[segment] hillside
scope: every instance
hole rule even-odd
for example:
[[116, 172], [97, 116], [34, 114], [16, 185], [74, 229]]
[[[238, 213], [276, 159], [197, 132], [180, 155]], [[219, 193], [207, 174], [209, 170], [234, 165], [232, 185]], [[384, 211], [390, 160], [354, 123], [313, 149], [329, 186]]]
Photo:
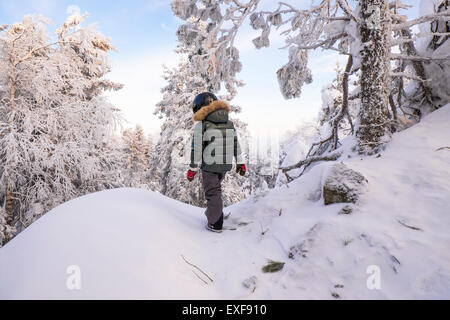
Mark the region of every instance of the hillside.
[[[324, 206], [320, 195], [323, 176], [331, 164], [325, 163], [316, 166], [303, 176], [292, 183], [227, 208], [224, 213], [232, 215], [225, 222], [225, 226], [237, 226], [237, 230], [218, 235], [205, 231], [203, 209], [192, 207], [151, 192], [135, 189], [121, 189], [92, 194], [61, 205], [36, 222], [0, 250], [0, 299], [38, 299], [47, 298], [70, 299], [378, 299], [395, 299], [450, 298], [450, 149], [436, 149], [450, 145], [450, 104], [430, 115], [417, 125], [397, 134], [379, 158], [345, 157], [345, 164], [362, 173], [369, 181], [369, 189], [350, 215], [337, 215], [344, 205]], [[81, 272], [81, 290], [69, 290], [66, 285], [68, 266], [79, 265]], [[367, 285], [367, 267], [377, 265], [381, 271], [381, 290], [368, 290]], [[265, 274], [260, 270], [269, 259], [285, 262], [284, 268], [279, 273]], [[211, 282], [200, 271], [186, 263], [182, 256], [208, 274], [215, 281]], [[247, 288], [242, 283], [252, 277], [256, 281]]]

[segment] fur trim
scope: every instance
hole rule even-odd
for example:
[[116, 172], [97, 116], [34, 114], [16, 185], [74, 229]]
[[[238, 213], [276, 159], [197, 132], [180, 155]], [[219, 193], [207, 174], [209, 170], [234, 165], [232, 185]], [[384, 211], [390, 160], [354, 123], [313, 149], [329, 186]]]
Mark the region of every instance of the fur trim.
[[193, 118], [194, 122], [197, 121], [201, 121], [205, 120], [208, 115], [217, 110], [223, 109], [227, 111], [228, 113], [232, 111], [231, 110], [230, 106], [226, 103], [218, 100], [213, 102], [207, 106], [203, 107], [198, 111], [194, 114]]

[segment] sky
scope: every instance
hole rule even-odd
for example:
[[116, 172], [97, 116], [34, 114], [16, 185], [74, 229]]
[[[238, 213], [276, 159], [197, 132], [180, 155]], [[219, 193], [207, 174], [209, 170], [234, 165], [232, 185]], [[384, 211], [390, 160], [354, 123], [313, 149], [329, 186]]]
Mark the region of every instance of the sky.
[[[158, 134], [162, 120], [153, 114], [156, 104], [162, 97], [160, 90], [165, 84], [162, 78], [162, 65], [175, 66], [180, 58], [173, 52], [177, 44], [175, 32], [182, 22], [171, 13], [170, 0], [137, 0], [127, 1], [95, 0], [0, 0], [0, 25], [21, 21], [25, 14], [40, 14], [52, 20], [53, 24], [48, 27], [49, 31], [55, 30], [72, 11], [89, 12], [89, 17], [84, 24], [95, 24], [98, 30], [110, 38], [118, 51], [111, 54], [112, 72], [107, 76], [112, 80], [122, 83], [126, 86], [118, 92], [108, 94], [110, 101], [121, 110], [126, 121], [125, 127], [132, 127], [140, 123], [147, 133]], [[313, 75], [313, 84], [304, 85], [300, 99], [285, 100], [281, 95], [276, 77], [276, 71], [288, 61], [288, 51], [281, 49], [284, 40], [274, 32], [271, 37], [272, 47], [256, 50], [250, 41], [258, 36], [258, 32], [251, 29], [247, 23], [238, 34], [235, 45], [239, 49], [244, 70], [237, 76], [247, 84], [238, 90], [238, 94], [233, 103], [242, 107], [241, 120], [247, 122], [252, 133], [282, 133], [296, 128], [301, 122], [314, 120], [321, 108], [321, 89], [333, 80], [337, 61], [343, 68], [346, 62], [345, 57], [339, 56], [334, 52], [317, 50], [310, 55], [309, 67]], [[276, 7], [278, 0], [263, 0], [259, 9]], [[308, 6], [311, 0], [293, 0], [300, 6]], [[419, 0], [404, 0], [404, 2], [418, 6]], [[412, 9], [411, 16], [415, 17], [417, 9]]]

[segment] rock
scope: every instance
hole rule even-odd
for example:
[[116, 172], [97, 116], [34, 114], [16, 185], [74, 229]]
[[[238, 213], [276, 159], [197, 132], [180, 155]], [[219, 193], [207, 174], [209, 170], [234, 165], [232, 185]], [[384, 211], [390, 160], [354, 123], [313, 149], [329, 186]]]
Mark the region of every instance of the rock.
[[340, 210], [338, 214], [341, 215], [348, 215], [352, 213], [353, 211], [353, 207], [351, 205], [347, 205], [345, 206]]
[[367, 179], [360, 173], [351, 169], [343, 163], [339, 163], [332, 166], [323, 186], [323, 196], [325, 205], [337, 203], [356, 203], [362, 193], [364, 193], [368, 183]]

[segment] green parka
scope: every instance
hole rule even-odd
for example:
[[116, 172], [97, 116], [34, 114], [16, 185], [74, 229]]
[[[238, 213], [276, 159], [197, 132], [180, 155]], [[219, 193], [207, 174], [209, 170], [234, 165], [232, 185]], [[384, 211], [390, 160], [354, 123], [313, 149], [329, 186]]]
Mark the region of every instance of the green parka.
[[210, 105], [203, 107], [195, 113], [193, 119], [197, 124], [195, 125], [191, 151], [191, 161], [190, 168], [196, 170], [201, 162], [201, 169], [208, 172], [223, 173], [230, 171], [232, 167], [233, 156], [238, 164], [243, 163], [236, 130], [233, 122], [229, 120], [230, 107], [225, 102], [219, 101], [213, 101]]

